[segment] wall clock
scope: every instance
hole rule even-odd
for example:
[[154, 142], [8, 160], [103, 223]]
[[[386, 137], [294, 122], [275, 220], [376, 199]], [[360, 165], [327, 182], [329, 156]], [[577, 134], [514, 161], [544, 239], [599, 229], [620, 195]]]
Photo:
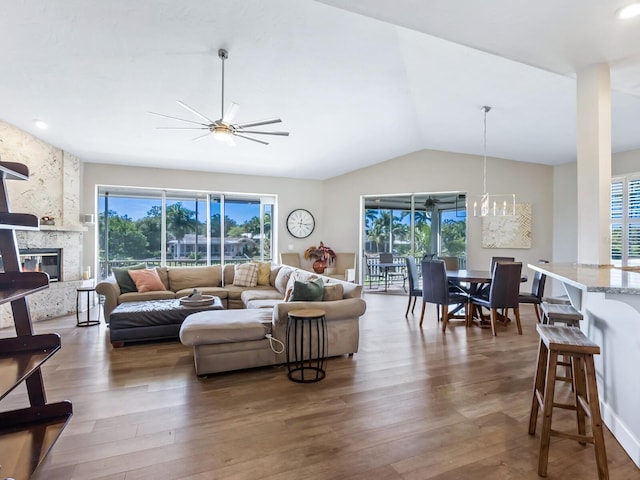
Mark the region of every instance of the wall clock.
[[297, 238], [305, 238], [311, 235], [315, 227], [315, 220], [312, 214], [308, 211], [304, 209], [295, 209], [287, 217], [286, 225], [288, 230], [291, 235]]

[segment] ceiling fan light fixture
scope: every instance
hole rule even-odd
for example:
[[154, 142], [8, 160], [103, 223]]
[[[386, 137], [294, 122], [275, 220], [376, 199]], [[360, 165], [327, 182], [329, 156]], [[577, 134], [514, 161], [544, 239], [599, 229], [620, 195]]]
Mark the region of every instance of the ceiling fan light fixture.
[[215, 139], [221, 142], [230, 143], [232, 133], [229, 127], [224, 125], [214, 125], [212, 128], [212, 132]]
[[617, 17], [624, 20], [632, 18], [640, 15], [640, 2], [634, 2], [622, 8], [617, 11]]

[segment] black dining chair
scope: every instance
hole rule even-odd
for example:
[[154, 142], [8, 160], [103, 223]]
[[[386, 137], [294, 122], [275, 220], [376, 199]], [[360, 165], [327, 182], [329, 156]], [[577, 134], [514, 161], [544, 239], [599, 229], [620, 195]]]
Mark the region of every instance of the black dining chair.
[[[407, 308], [405, 313], [405, 317], [407, 317], [409, 312], [410, 306], [412, 314], [414, 311], [416, 302], [418, 297], [422, 296], [422, 290], [419, 284], [419, 280], [416, 263], [414, 258], [409, 256], [405, 258], [408, 282], [408, 303]], [[413, 297], [413, 305], [411, 308], [411, 301]]]
[[490, 268], [490, 272], [493, 272], [494, 266], [495, 268], [496, 263], [503, 262], [512, 262], [516, 261], [514, 257], [504, 257], [492, 256], [491, 261]]
[[[426, 303], [432, 303], [437, 305], [437, 318], [442, 320], [442, 331], [445, 332], [449, 319], [454, 318], [453, 314], [449, 312], [448, 305], [456, 305], [465, 304], [469, 301], [466, 294], [450, 292], [448, 279], [446, 273], [445, 262], [441, 260], [423, 260], [421, 265], [422, 267], [422, 308], [420, 322], [420, 326], [422, 326], [425, 310]], [[465, 314], [465, 324], [468, 325], [468, 319]]]
[[542, 319], [541, 311], [541, 307], [547, 275], [540, 272], [536, 271], [533, 278], [532, 284], [531, 293], [519, 293], [519, 303], [524, 304], [533, 304], [538, 323], [541, 323]]
[[489, 295], [471, 295], [467, 306], [468, 316], [475, 305], [490, 309], [491, 327], [493, 336], [497, 335], [496, 328], [496, 324], [498, 317], [498, 309], [503, 309], [502, 315], [506, 318], [509, 309], [513, 310], [517, 325], [518, 333], [522, 336], [522, 330], [519, 312], [519, 287], [521, 278], [522, 262], [501, 262], [496, 263], [492, 273], [492, 279], [489, 289]]

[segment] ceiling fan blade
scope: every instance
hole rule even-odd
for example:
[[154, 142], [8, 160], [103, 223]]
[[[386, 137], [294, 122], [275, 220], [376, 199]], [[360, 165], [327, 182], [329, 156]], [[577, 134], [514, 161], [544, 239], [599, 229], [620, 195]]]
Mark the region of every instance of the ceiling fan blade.
[[269, 143], [261, 140], [246, 136], [236, 132], [234, 135], [249, 140], [266, 145], [270, 144]]
[[182, 102], [178, 100], [177, 103], [197, 116], [205, 120], [210, 123], [215, 123], [215, 122], [199, 112], [194, 109], [183, 102]]
[[208, 130], [209, 128], [205, 126], [201, 127], [156, 127], [156, 129], [178, 130], [188, 130], [192, 129], [201, 130]]
[[280, 123], [282, 119], [268, 119], [268, 120], [253, 122], [241, 123], [232, 125], [236, 128], [241, 128], [239, 129], [250, 127], [258, 126], [276, 123]]
[[273, 131], [261, 131], [237, 130], [238, 133], [255, 134], [274, 135], [285, 136], [289, 136], [289, 132]]
[[196, 124], [206, 126], [208, 127], [208, 124], [206, 124], [199, 122], [194, 121], [180, 118], [159, 113], [149, 111], [148, 113], [159, 116], [163, 117], [182, 121]]
[[211, 134], [213, 132], [208, 132], [204, 134], [199, 136], [192, 139], [192, 141], [195, 141], [205, 137]]
[[239, 108], [239, 104], [232, 102], [227, 109], [222, 118], [222, 122], [229, 124], [231, 124]]

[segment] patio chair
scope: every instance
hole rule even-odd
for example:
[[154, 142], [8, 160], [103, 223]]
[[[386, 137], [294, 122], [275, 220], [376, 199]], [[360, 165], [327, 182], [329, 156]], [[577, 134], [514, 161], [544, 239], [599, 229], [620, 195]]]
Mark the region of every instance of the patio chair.
[[[399, 265], [396, 267], [387, 267], [384, 275], [386, 280], [387, 284], [392, 283], [396, 279], [402, 279], [402, 286], [404, 291], [406, 292], [406, 281], [407, 277], [403, 267], [405, 266]], [[383, 252], [379, 254], [379, 259], [380, 263], [394, 263], [394, 257], [392, 253], [387, 252]]]

